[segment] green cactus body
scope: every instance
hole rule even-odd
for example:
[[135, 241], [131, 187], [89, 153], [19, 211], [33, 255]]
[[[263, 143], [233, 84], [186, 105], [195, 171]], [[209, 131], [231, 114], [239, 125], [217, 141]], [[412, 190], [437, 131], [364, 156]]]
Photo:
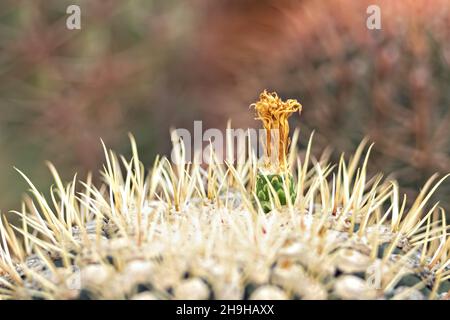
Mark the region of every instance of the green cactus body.
[[[286, 205], [288, 200], [287, 199], [285, 192], [284, 184], [283, 180], [284, 180], [292, 202], [294, 202], [296, 196], [295, 185], [293, 177], [290, 173], [274, 174], [265, 174], [261, 172], [257, 174], [256, 187], [256, 193], [262, 207], [265, 213], [269, 212], [273, 209], [271, 201], [275, 204], [278, 198], [280, 205]], [[272, 192], [269, 183], [272, 186], [273, 190]]]

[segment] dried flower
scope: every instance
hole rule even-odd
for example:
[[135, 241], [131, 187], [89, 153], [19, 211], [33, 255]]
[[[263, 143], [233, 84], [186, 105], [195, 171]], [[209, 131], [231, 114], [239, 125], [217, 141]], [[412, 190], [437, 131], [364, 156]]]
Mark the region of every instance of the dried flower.
[[282, 101], [275, 92], [269, 93], [265, 90], [260, 95], [260, 100], [257, 102], [250, 105], [255, 108], [258, 117], [256, 118], [262, 121], [266, 134], [266, 150], [267, 160], [273, 160], [278, 162], [279, 169], [283, 171], [287, 169], [286, 158], [290, 142], [289, 133], [289, 126], [288, 119], [292, 113], [303, 110], [301, 105], [296, 99], [289, 99], [286, 101]]

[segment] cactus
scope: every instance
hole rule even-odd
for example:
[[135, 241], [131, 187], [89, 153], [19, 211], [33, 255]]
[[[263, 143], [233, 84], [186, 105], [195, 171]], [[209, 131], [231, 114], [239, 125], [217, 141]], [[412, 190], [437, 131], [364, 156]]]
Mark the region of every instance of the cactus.
[[280, 205], [285, 205], [289, 202], [292, 203], [295, 199], [295, 187], [292, 175], [289, 172], [289, 167], [287, 161], [287, 154], [290, 142], [288, 118], [292, 113], [303, 110], [301, 104], [296, 100], [290, 99], [285, 102], [282, 101], [275, 92], [269, 93], [265, 90], [260, 96], [260, 100], [252, 105], [255, 109], [258, 115], [257, 119], [261, 120], [263, 124], [266, 136], [265, 151], [265, 157], [263, 167], [258, 173], [256, 183], [256, 194], [264, 211], [269, 212], [274, 206], [274, 202]]
[[[272, 203], [277, 200], [279, 201], [279, 205], [285, 205], [288, 203], [288, 199], [285, 193], [289, 193], [290, 199], [291, 202], [295, 201], [296, 194], [293, 176], [289, 173], [284, 175], [276, 174], [270, 174], [258, 173], [256, 183], [256, 193], [260, 203], [263, 209], [266, 213], [270, 211], [274, 206]], [[289, 192], [285, 192], [284, 184], [286, 183], [286, 189]]]
[[[179, 158], [175, 165], [165, 157], [157, 158], [147, 173], [139, 158], [136, 144], [131, 137], [132, 159], [120, 157], [105, 147], [106, 162], [102, 173], [103, 185], [95, 186], [90, 175], [84, 182], [76, 179], [65, 185], [53, 165], [48, 165], [55, 181], [49, 199], [45, 198], [28, 178], [21, 173], [30, 186], [31, 196], [26, 197], [22, 209], [5, 214], [0, 224], [0, 299], [425, 299], [448, 299], [450, 291], [450, 244], [444, 210], [438, 204], [428, 205], [431, 196], [446, 177], [437, 180], [436, 174], [426, 183], [410, 207], [400, 193], [397, 182], [384, 180], [381, 175], [368, 176], [367, 169], [370, 150], [364, 141], [349, 161], [342, 156], [337, 164], [330, 163], [326, 155], [316, 159], [311, 155], [312, 137], [302, 158], [292, 146], [289, 151], [286, 166], [291, 170], [278, 173], [290, 186], [282, 189], [293, 193], [292, 201], [284, 205], [270, 207], [270, 212], [264, 212], [263, 195], [255, 194], [255, 184], [261, 183], [260, 168], [250, 154], [245, 164], [220, 163], [213, 155], [206, 171], [198, 164], [185, 162], [183, 144], [176, 145], [173, 152]], [[264, 176], [278, 192], [281, 188], [278, 177]], [[10, 223], [11, 216], [17, 216], [21, 221], [17, 226]]]

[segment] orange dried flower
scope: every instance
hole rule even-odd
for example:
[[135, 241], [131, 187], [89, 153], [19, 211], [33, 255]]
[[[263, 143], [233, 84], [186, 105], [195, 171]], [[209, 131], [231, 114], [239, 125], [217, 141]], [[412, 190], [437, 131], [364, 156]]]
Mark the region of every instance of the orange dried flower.
[[[296, 99], [289, 99], [286, 101], [282, 101], [275, 92], [269, 93], [265, 90], [260, 95], [259, 101], [250, 105], [250, 106], [255, 108], [258, 117], [256, 118], [262, 121], [266, 134], [266, 154], [269, 160], [273, 157], [273, 152], [276, 152], [277, 158], [279, 165], [283, 171], [286, 167], [286, 157], [290, 143], [288, 118], [295, 112], [302, 110], [302, 106]], [[277, 150], [272, 150], [274, 143], [276, 147], [276, 142], [278, 142], [278, 146]], [[274, 136], [279, 141], [271, 141]]]

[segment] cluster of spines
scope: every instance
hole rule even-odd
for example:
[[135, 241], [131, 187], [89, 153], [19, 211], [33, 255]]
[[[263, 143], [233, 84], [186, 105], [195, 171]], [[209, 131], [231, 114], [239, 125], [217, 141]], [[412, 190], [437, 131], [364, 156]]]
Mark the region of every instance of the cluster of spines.
[[[59, 287], [23, 263], [32, 253], [40, 257], [54, 274], [59, 275], [49, 253], [59, 256], [63, 267], [70, 268], [74, 259], [83, 247], [94, 248], [100, 243], [105, 222], [114, 226], [114, 237], [125, 238], [139, 246], [155, 236], [151, 221], [143, 210], [148, 207], [153, 214], [166, 217], [175, 213], [189, 216], [193, 203], [207, 204], [233, 211], [233, 192], [239, 194], [241, 205], [253, 218], [250, 224], [255, 229], [247, 230], [257, 236], [262, 236], [270, 218], [265, 216], [264, 207], [255, 191], [257, 180], [256, 156], [249, 151], [246, 164], [219, 163], [215, 154], [211, 151], [211, 160], [207, 171], [198, 165], [185, 162], [182, 144], [178, 144], [178, 164], [174, 165], [166, 158], [157, 159], [146, 176], [144, 166], [139, 160], [135, 141], [131, 139], [133, 157], [129, 161], [105, 148], [106, 164], [102, 173], [105, 183], [99, 188], [93, 186], [90, 175], [85, 182], [77, 182], [77, 176], [65, 186], [54, 167], [49, 164], [56, 185], [50, 189], [50, 200], [46, 199], [26, 176], [19, 171], [30, 185], [30, 191], [34, 199], [26, 197], [21, 211], [11, 211], [21, 219], [21, 225], [12, 225], [5, 214], [0, 221], [1, 248], [0, 253], [0, 298], [26, 297], [35, 294], [48, 299], [59, 297]], [[310, 158], [311, 138], [303, 162], [292, 147], [289, 160], [294, 168], [295, 195], [286, 198], [286, 205], [282, 205], [275, 190], [270, 190], [272, 214], [282, 214], [306, 216], [314, 213], [317, 219], [308, 236], [319, 240], [328, 219], [331, 215], [340, 223], [350, 220], [349, 236], [363, 237], [368, 227], [388, 224], [393, 237], [384, 250], [382, 259], [385, 263], [401, 243], [406, 241], [404, 258], [419, 252], [421, 265], [434, 273], [433, 289], [430, 298], [435, 298], [438, 284], [450, 279], [449, 260], [450, 244], [444, 210], [437, 204], [426, 210], [427, 201], [446, 177], [441, 178], [436, 184], [437, 176], [433, 176], [425, 185], [413, 205], [407, 210], [405, 197], [401, 198], [399, 188], [396, 183], [383, 181], [381, 176], [367, 178], [366, 173], [369, 151], [359, 168], [359, 163], [364, 151], [364, 142], [358, 149], [348, 165], [342, 156], [335, 173], [335, 167], [327, 162], [327, 154], [318, 160]], [[45, 289], [38, 292], [25, 288], [25, 279], [34, 278]], [[379, 237], [371, 237], [372, 257], [377, 257]], [[85, 228], [88, 222], [95, 224], [94, 238]], [[298, 226], [299, 233], [306, 229], [301, 219]], [[284, 193], [291, 195], [291, 190], [283, 183]], [[386, 283], [385, 290], [393, 283]], [[294, 133], [294, 142], [299, 134]], [[73, 234], [76, 227], [77, 237]]]

